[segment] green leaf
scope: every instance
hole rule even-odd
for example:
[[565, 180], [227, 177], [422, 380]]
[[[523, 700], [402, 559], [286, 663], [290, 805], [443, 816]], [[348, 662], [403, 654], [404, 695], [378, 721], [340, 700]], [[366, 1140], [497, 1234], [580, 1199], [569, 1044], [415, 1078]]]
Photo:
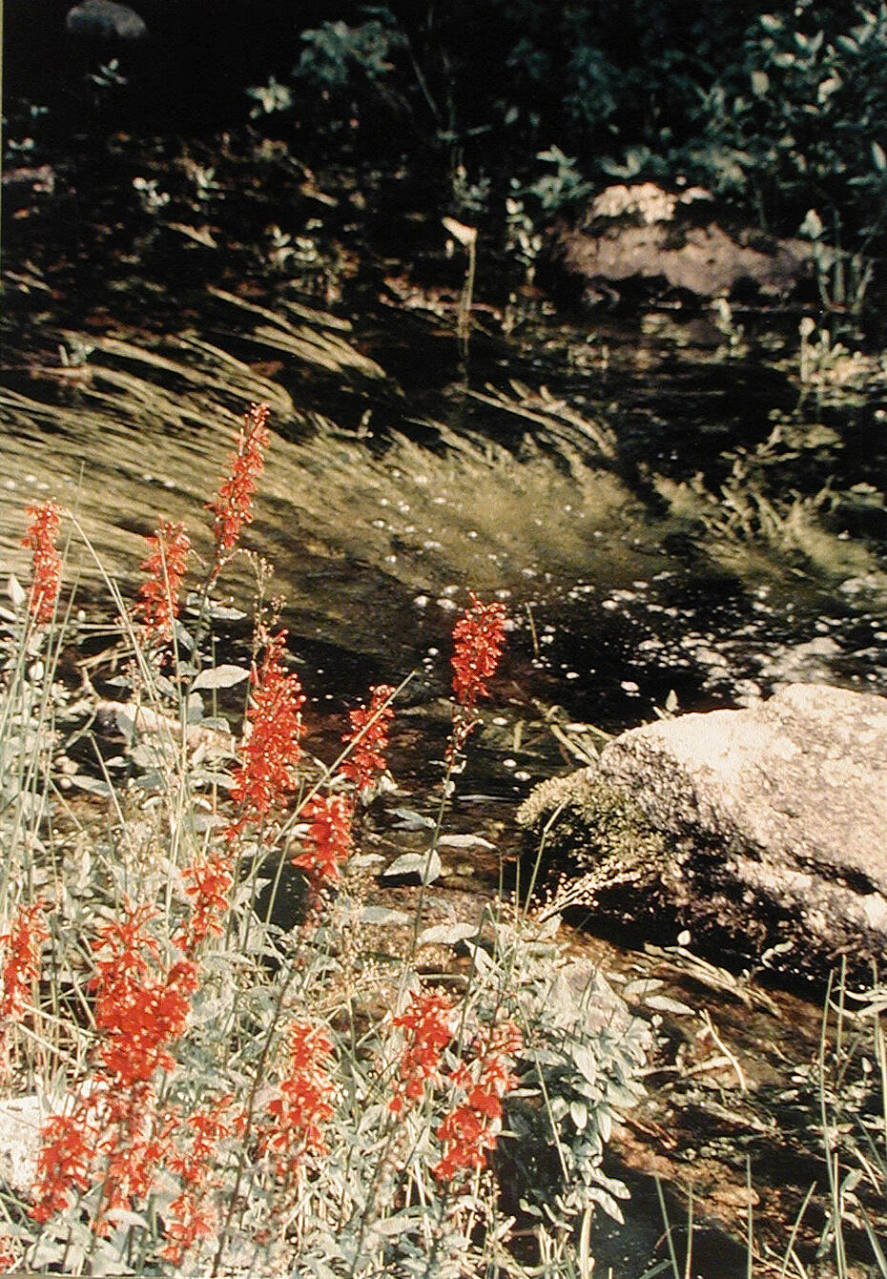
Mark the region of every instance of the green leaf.
[[108, 783], [103, 780], [82, 774], [76, 774], [70, 777], [71, 784], [81, 790], [104, 797], [108, 797], [112, 795], [112, 790]]
[[887, 167], [887, 154], [884, 149], [878, 142], [873, 140], [871, 144], [872, 159], [876, 169], [880, 172], [884, 172]]
[[583, 1132], [587, 1125], [588, 1119], [588, 1108], [579, 1101], [574, 1100], [570, 1102], [569, 1112], [571, 1118], [578, 1132]]
[[434, 882], [442, 874], [442, 864], [439, 856], [435, 850], [430, 853], [408, 853], [397, 858], [383, 873], [383, 878], [388, 879], [403, 877], [413, 879], [420, 883], [428, 884]]
[[[370, 925], [401, 925], [409, 922], [411, 916], [403, 911], [381, 906], [366, 906], [360, 913], [360, 923]], [[423, 938], [419, 937], [420, 944]]]
[[249, 677], [249, 669], [231, 664], [223, 664], [216, 667], [202, 671], [194, 681], [192, 688], [195, 692], [200, 689], [217, 689], [231, 687], [240, 683]]
[[462, 923], [434, 925], [422, 931], [418, 939], [420, 945], [440, 944], [445, 945], [454, 945], [477, 935], [477, 924]]
[[695, 1010], [685, 1003], [663, 996], [654, 995], [646, 999], [647, 1006], [657, 1011], [668, 1012], [679, 1015], [692, 1015]]
[[19, 608], [23, 606], [27, 598], [27, 594], [14, 574], [10, 574], [8, 579], [7, 588], [7, 592], [10, 600], [15, 608]]
[[577, 1044], [570, 1047], [570, 1054], [577, 1068], [589, 1083], [593, 1085], [597, 1083], [598, 1075], [598, 1062], [593, 1052], [582, 1044]]

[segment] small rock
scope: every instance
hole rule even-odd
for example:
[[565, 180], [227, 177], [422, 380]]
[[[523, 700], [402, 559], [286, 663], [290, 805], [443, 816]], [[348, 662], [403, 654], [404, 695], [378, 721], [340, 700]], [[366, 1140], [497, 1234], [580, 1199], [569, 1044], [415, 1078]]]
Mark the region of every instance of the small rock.
[[148, 28], [141, 16], [129, 6], [110, 0], [82, 0], [82, 2], [69, 10], [66, 19], [67, 32], [79, 38], [106, 40], [140, 41], [148, 36]]

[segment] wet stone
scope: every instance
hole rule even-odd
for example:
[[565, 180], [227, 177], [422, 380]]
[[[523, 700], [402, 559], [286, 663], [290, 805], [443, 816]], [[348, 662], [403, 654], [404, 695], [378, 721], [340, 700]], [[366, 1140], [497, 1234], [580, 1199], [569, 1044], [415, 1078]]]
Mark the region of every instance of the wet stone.
[[762, 963], [788, 973], [821, 979], [841, 959], [864, 981], [872, 961], [887, 952], [887, 864], [882, 841], [887, 825], [887, 698], [816, 684], [793, 684], [749, 708], [686, 715], [626, 732], [607, 745], [596, 764], [568, 777], [541, 784], [519, 811], [520, 822], [538, 832], [554, 819], [547, 837], [551, 861], [574, 872], [573, 895], [582, 881], [605, 910], [609, 901], [617, 913], [667, 911], [701, 941], [727, 946], [738, 959]]

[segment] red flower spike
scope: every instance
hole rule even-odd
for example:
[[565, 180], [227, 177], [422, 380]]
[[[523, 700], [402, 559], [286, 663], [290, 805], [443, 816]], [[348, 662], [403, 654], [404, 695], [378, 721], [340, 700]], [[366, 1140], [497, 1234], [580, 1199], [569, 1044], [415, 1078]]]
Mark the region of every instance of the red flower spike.
[[393, 687], [383, 684], [371, 689], [371, 699], [369, 708], [357, 708], [349, 712], [351, 731], [343, 735], [342, 741], [354, 746], [340, 768], [341, 775], [352, 781], [359, 792], [370, 791], [377, 776], [385, 771], [387, 765], [383, 752], [388, 744], [388, 732], [394, 717], [394, 707], [386, 704], [395, 692]]
[[395, 1088], [395, 1095], [389, 1103], [389, 1110], [394, 1114], [403, 1114], [410, 1104], [422, 1098], [427, 1080], [434, 1086], [441, 1084], [440, 1067], [441, 1056], [452, 1038], [453, 1003], [445, 993], [431, 991], [411, 995], [410, 1003], [403, 1013], [393, 1019], [393, 1024], [404, 1029], [406, 1042], [401, 1058]]
[[305, 871], [316, 886], [337, 881], [340, 876], [340, 864], [346, 862], [351, 852], [352, 823], [352, 802], [343, 795], [317, 795], [311, 796], [302, 810], [302, 816], [310, 822], [305, 838], [306, 850], [292, 859], [292, 865]]
[[30, 522], [21, 546], [32, 550], [31, 588], [28, 603], [29, 612], [36, 623], [43, 624], [52, 620], [61, 585], [61, 556], [55, 544], [60, 528], [61, 510], [53, 500], [29, 505], [27, 511]]
[[44, 1123], [41, 1135], [42, 1141], [37, 1164], [37, 1172], [30, 1215], [35, 1221], [43, 1223], [67, 1207], [70, 1190], [86, 1191], [90, 1184], [90, 1172], [98, 1134], [76, 1114], [52, 1116]]
[[229, 907], [229, 892], [234, 881], [230, 866], [230, 859], [221, 853], [207, 860], [197, 862], [181, 871], [185, 882], [185, 891], [192, 903], [192, 915], [187, 924], [176, 934], [175, 941], [187, 955], [192, 955], [203, 941], [210, 935], [220, 936], [223, 931], [222, 920]]
[[224, 564], [236, 548], [243, 525], [252, 523], [252, 504], [258, 478], [264, 467], [264, 454], [270, 442], [270, 433], [266, 425], [270, 410], [268, 404], [255, 404], [246, 412], [231, 461], [230, 475], [221, 482], [216, 497], [208, 506], [215, 516], [214, 527], [215, 557], [209, 580], [214, 581]]
[[294, 1020], [288, 1028], [289, 1052], [288, 1069], [277, 1085], [276, 1094], [267, 1105], [268, 1120], [263, 1124], [258, 1143], [259, 1154], [271, 1156], [276, 1176], [284, 1182], [298, 1180], [302, 1162], [306, 1154], [321, 1155], [327, 1152], [322, 1128], [335, 1114], [331, 1103], [334, 1087], [329, 1074], [329, 1061], [333, 1051], [329, 1036], [325, 1029]]
[[238, 820], [227, 828], [228, 838], [235, 838], [246, 821], [261, 821], [296, 789], [298, 782], [296, 769], [300, 758], [300, 743], [303, 732], [301, 709], [305, 700], [298, 677], [284, 669], [286, 631], [268, 637], [265, 656], [261, 667], [252, 673], [253, 698], [247, 717], [249, 731], [241, 744], [240, 753], [243, 763], [234, 772], [231, 796], [240, 813]]
[[481, 1169], [487, 1165], [487, 1151], [495, 1147], [501, 1127], [502, 1115], [502, 1097], [519, 1082], [510, 1071], [509, 1056], [519, 1050], [522, 1041], [518, 1027], [512, 1021], [503, 1021], [489, 1029], [474, 1045], [474, 1061], [470, 1067], [462, 1062], [452, 1073], [451, 1082], [465, 1093], [465, 1099], [446, 1116], [436, 1131], [437, 1138], [444, 1144], [444, 1155], [431, 1171], [442, 1182], [452, 1181], [467, 1171]]
[[486, 682], [496, 671], [504, 644], [505, 610], [501, 603], [483, 604], [474, 593], [469, 592], [470, 606], [454, 626], [453, 687], [456, 703], [454, 714], [454, 725], [447, 751], [447, 761], [452, 763], [477, 723], [475, 707], [478, 698], [490, 694]]
[[139, 589], [134, 613], [141, 618], [148, 636], [167, 643], [172, 637], [174, 619], [178, 616], [180, 608], [179, 598], [191, 544], [182, 524], [163, 520], [155, 532], [147, 538], [149, 553], [140, 566], [147, 576]]
[[217, 1215], [208, 1197], [217, 1187], [217, 1180], [212, 1174], [212, 1162], [220, 1143], [234, 1134], [235, 1126], [231, 1111], [233, 1095], [229, 1093], [190, 1115], [179, 1130], [186, 1143], [185, 1150], [174, 1149], [166, 1161], [166, 1167], [178, 1177], [183, 1187], [182, 1193], [169, 1204], [169, 1219], [165, 1221], [164, 1232], [167, 1242], [160, 1255], [178, 1267], [192, 1247], [212, 1233], [217, 1221]]
[[504, 644], [505, 609], [501, 603], [483, 604], [474, 593], [469, 592], [470, 607], [456, 622], [453, 633], [455, 651], [451, 662], [454, 670], [453, 689], [457, 703], [467, 711], [472, 711], [478, 698], [489, 694], [485, 681], [495, 673]]
[[40, 949], [49, 936], [43, 916], [46, 906], [41, 900], [29, 907], [20, 906], [8, 933], [0, 935], [0, 944], [4, 951], [2, 974], [2, 992], [0, 996], [0, 1022], [19, 1019], [24, 1011], [27, 993], [33, 981], [39, 977], [40, 967]]

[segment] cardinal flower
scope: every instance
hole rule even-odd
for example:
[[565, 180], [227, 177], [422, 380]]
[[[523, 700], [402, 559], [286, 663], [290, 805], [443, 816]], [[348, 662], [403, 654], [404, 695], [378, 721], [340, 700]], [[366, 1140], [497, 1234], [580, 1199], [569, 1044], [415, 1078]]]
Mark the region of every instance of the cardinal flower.
[[160, 523], [155, 533], [147, 538], [149, 553], [140, 565], [147, 576], [139, 589], [135, 612], [143, 622], [148, 635], [162, 642], [168, 642], [172, 637], [173, 620], [178, 616], [181, 585], [186, 571], [188, 555], [191, 545], [181, 522], [175, 523], [165, 520]]
[[35, 622], [42, 624], [52, 620], [61, 585], [61, 556], [55, 544], [60, 528], [60, 508], [53, 500], [27, 506], [27, 513], [31, 520], [21, 545], [32, 550], [31, 588], [28, 603], [28, 608]]
[[247, 716], [248, 729], [240, 748], [241, 764], [235, 771], [231, 796], [240, 813], [239, 818], [228, 829], [229, 836], [234, 837], [246, 821], [263, 821], [275, 806], [285, 801], [298, 785], [297, 773], [303, 729], [301, 710], [305, 700], [297, 675], [286, 670], [283, 660], [286, 646], [286, 631], [281, 631], [268, 637], [263, 662], [252, 674], [252, 701]]
[[208, 507], [215, 514], [214, 529], [215, 554], [210, 580], [216, 579], [223, 565], [236, 548], [242, 527], [253, 521], [252, 506], [258, 478], [264, 467], [264, 454], [271, 438], [266, 424], [270, 412], [268, 404], [253, 404], [245, 415], [234, 452], [230, 458], [230, 473], [220, 484], [217, 495]]

